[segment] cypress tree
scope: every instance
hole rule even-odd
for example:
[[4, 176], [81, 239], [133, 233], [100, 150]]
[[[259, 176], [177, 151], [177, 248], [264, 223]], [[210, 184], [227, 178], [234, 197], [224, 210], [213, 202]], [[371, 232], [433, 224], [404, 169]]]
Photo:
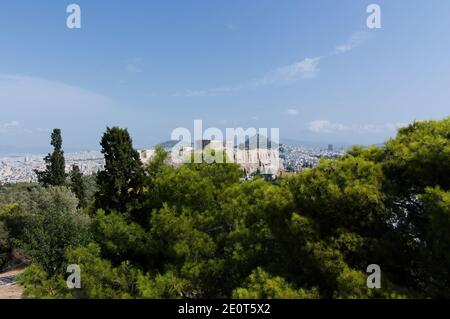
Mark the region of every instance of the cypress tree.
[[44, 159], [46, 166], [46, 170], [42, 171], [35, 170], [38, 180], [38, 182], [46, 186], [60, 186], [65, 185], [66, 180], [65, 165], [64, 151], [62, 149], [62, 143], [61, 130], [55, 128], [51, 135], [51, 144], [53, 147], [53, 152], [48, 154]]
[[95, 207], [104, 210], [108, 213], [115, 211], [123, 213], [127, 213], [137, 210], [140, 204], [139, 201], [140, 194], [144, 184], [144, 169], [138, 153], [133, 147], [131, 138], [127, 130], [116, 127], [108, 128], [101, 140], [102, 152], [105, 158], [105, 165], [104, 170], [97, 175], [97, 182], [98, 190], [95, 196]]
[[73, 165], [70, 173], [71, 189], [74, 194], [75, 194], [79, 201], [79, 205], [77, 206], [81, 207], [79, 208], [86, 207], [86, 189], [82, 176], [82, 174], [78, 165]]

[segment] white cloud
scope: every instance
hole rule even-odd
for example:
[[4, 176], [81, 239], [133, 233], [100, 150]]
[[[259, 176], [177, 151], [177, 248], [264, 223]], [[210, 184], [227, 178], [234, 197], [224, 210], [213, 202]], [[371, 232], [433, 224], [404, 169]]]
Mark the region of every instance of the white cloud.
[[177, 92], [172, 95], [175, 97], [203, 97], [216, 96], [217, 94], [230, 92], [234, 91], [238, 91], [244, 89], [244, 87], [242, 86], [239, 86], [235, 87], [221, 87], [209, 89], [201, 90], [193, 90], [189, 89], [184, 91], [185, 92]]
[[286, 113], [289, 115], [294, 116], [298, 115], [299, 114], [298, 110], [291, 108], [292, 109], [288, 109]]
[[345, 130], [345, 128], [342, 124], [336, 123], [332, 123], [326, 120], [316, 120], [308, 123], [308, 127], [310, 131], [317, 133], [330, 133], [334, 131], [340, 131]]
[[202, 97], [212, 95], [213, 92], [210, 90], [187, 90], [183, 95], [187, 97]]
[[[0, 123], [0, 134], [4, 135], [7, 134], [16, 136], [18, 135], [31, 134], [48, 133], [52, 130], [48, 129], [39, 128], [33, 129], [25, 127], [24, 127], [17, 121], [10, 121], [12, 122]], [[0, 142], [4, 142], [1, 140], [0, 138]]]
[[311, 79], [317, 76], [319, 71], [318, 64], [319, 66], [320, 56], [315, 58], [306, 58], [301, 61], [294, 63], [290, 65], [280, 67], [276, 69], [267, 77], [264, 79], [269, 83], [288, 83], [296, 80], [300, 78], [303, 79]]
[[17, 121], [10, 121], [12, 122], [8, 122], [0, 125], [1, 128], [6, 129], [15, 128], [20, 126], [20, 123]]
[[129, 72], [135, 74], [144, 72], [143, 67], [142, 59], [140, 58], [134, 58], [132, 62], [128, 63], [126, 66], [126, 70]]
[[346, 53], [350, 51], [364, 43], [368, 37], [368, 33], [364, 31], [360, 31], [362, 32], [355, 32], [350, 38], [347, 43], [342, 44], [337, 46], [335, 49], [334, 54], [341, 54]]
[[48, 128], [37, 128], [36, 131], [42, 133], [50, 133], [52, 130]]
[[256, 89], [264, 86], [277, 85], [285, 85], [290, 84], [300, 79], [306, 80], [316, 77], [319, 71], [318, 65], [321, 58], [317, 57], [315, 58], [306, 58], [303, 60], [290, 65], [279, 67], [273, 70], [266, 75], [240, 84], [241, 85], [226, 87], [219, 87], [203, 90], [187, 90], [183, 93], [175, 93], [174, 96], [197, 97], [214, 96], [218, 94], [224, 93], [241, 91], [251, 89]]
[[326, 133], [347, 132], [351, 132], [363, 134], [366, 133], [381, 133], [387, 131], [395, 131], [399, 128], [404, 126], [407, 124], [401, 123], [372, 124], [355, 124], [347, 125], [340, 123], [335, 122], [331, 122], [327, 120], [316, 120], [308, 123], [308, 128], [311, 132], [318, 133]]
[[144, 71], [136, 65], [134, 64], [128, 64], [127, 67], [126, 66], [128, 72], [133, 73], [141, 73]]
[[1, 123], [0, 124], [0, 133], [8, 133], [17, 129], [20, 127], [20, 123], [17, 121], [9, 121], [11, 122]]
[[324, 56], [319, 56], [311, 58], [305, 58], [297, 62], [287, 65], [278, 67], [269, 72], [264, 76], [247, 81], [235, 86], [219, 87], [203, 90], [188, 90], [184, 93], [175, 93], [176, 96], [196, 97], [213, 96], [222, 93], [234, 92], [251, 89], [255, 89], [266, 86], [275, 85], [284, 85], [291, 84], [299, 80], [307, 80], [315, 78], [318, 76], [320, 70], [319, 65], [320, 61], [324, 58], [330, 57], [334, 55], [346, 53], [361, 45], [368, 37], [367, 32], [364, 31], [360, 32], [355, 32], [346, 43], [337, 46], [332, 53]]

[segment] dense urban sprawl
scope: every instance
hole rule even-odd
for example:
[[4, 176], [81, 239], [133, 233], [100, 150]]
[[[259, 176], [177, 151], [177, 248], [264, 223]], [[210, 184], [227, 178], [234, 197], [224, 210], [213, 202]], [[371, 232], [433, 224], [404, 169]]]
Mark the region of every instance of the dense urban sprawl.
[[[45, 166], [44, 159], [45, 155], [37, 155], [10, 156], [0, 157], [0, 183], [34, 182], [38, 179], [34, 170], [44, 170]], [[84, 175], [88, 175], [94, 173], [103, 168], [104, 162], [103, 155], [98, 151], [81, 151], [83, 152], [69, 153], [65, 154], [66, 164], [66, 171], [69, 171], [73, 164], [77, 164]]]
[[[9, 156], [0, 157], [0, 183], [33, 182], [37, 180], [34, 170], [41, 170], [45, 169], [44, 158], [45, 155], [39, 154], [33, 155]], [[334, 150], [330, 146], [327, 150], [301, 147], [295, 147], [284, 144], [280, 146], [280, 159], [282, 163], [283, 170], [298, 172], [305, 168], [316, 166], [320, 158], [334, 158], [342, 155], [344, 151], [340, 150]], [[77, 164], [84, 175], [89, 175], [95, 173], [103, 168], [104, 162], [103, 155], [98, 151], [80, 151], [82, 152], [68, 153], [65, 155], [66, 163], [66, 171], [70, 170], [73, 164]]]

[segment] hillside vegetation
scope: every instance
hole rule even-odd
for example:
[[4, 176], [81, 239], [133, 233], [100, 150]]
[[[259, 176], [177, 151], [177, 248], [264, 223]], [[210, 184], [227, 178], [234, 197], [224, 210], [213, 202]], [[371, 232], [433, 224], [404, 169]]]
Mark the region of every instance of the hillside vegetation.
[[[150, 163], [143, 168], [127, 131], [119, 128], [108, 128], [101, 140], [106, 168], [96, 176], [81, 178], [75, 169], [69, 178], [61, 173], [63, 154], [58, 131], [54, 131], [55, 152], [46, 158], [48, 165], [40, 184], [5, 185], [0, 187], [0, 264], [4, 264], [15, 255], [25, 256], [32, 262], [20, 278], [25, 287], [24, 296], [31, 298], [422, 298], [450, 298], [450, 118], [439, 121], [416, 122], [402, 129], [382, 147], [354, 148], [341, 158], [321, 161], [319, 165], [273, 183], [258, 179], [242, 182], [242, 170], [236, 164], [187, 164], [174, 168], [166, 164], [166, 153], [160, 148]], [[67, 264], [78, 264], [81, 268], [81, 289], [67, 289]], [[366, 267], [375, 263], [381, 267], [381, 289], [368, 289]]]

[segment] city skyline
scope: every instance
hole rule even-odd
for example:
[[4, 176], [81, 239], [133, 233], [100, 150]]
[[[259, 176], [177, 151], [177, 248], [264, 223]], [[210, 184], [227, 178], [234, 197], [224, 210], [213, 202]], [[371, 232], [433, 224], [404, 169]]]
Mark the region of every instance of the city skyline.
[[171, 132], [178, 127], [192, 128], [194, 119], [202, 119], [207, 127], [279, 127], [281, 139], [324, 144], [376, 144], [394, 136], [397, 128], [414, 120], [438, 119], [448, 116], [450, 93], [447, 88], [450, 81], [450, 44], [442, 38], [442, 31], [450, 28], [446, 14], [450, 9], [450, 2], [434, 1], [432, 5], [424, 3], [377, 1], [382, 11], [382, 29], [368, 29], [366, 25], [368, 1], [317, 2], [233, 1], [208, 3], [201, 1], [150, 3], [135, 1], [126, 5], [117, 1], [75, 1], [81, 7], [82, 27], [78, 31], [66, 28], [66, 2], [43, 1], [36, 3], [22, 0], [3, 4], [0, 13], [0, 47], [3, 58], [0, 62], [0, 152], [47, 152], [50, 131], [55, 127], [62, 128], [65, 150], [99, 149], [99, 140], [106, 126], [128, 127], [137, 148], [146, 148], [170, 139]]

